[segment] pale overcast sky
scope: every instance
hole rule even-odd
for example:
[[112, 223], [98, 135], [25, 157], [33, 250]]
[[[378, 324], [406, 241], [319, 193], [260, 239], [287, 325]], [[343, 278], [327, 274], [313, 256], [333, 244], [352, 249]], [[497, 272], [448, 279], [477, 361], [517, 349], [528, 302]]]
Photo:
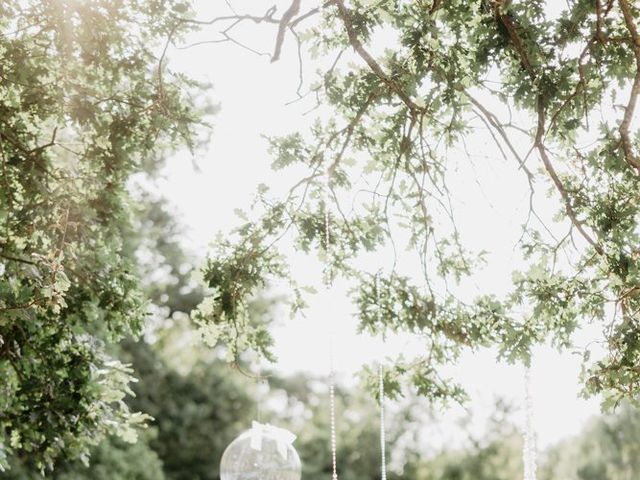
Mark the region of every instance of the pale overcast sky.
[[[238, 221], [233, 209], [248, 207], [259, 182], [284, 189], [296, 181], [296, 174], [272, 173], [263, 134], [276, 135], [304, 129], [313, 117], [302, 115], [311, 105], [303, 102], [290, 106], [284, 105], [294, 98], [298, 80], [296, 51], [290, 40], [285, 45], [281, 61], [271, 64], [267, 56], [258, 56], [229, 43], [207, 45], [169, 52], [169, 68], [212, 83], [211, 98], [222, 107], [214, 119], [215, 129], [210, 147], [196, 159], [200, 171], [193, 170], [189, 154], [178, 155], [170, 161], [159, 187], [170, 199], [187, 229], [187, 242], [201, 257], [205, 256], [217, 232], [230, 230]], [[490, 251], [488, 267], [478, 274], [468, 288], [470, 293], [479, 290], [500, 293], [508, 289], [512, 271], [519, 262], [519, 253], [515, 245], [528, 208], [528, 190], [522, 174], [500, 156], [487, 133], [468, 139], [473, 153], [470, 163], [465, 155], [451, 180], [462, 236], [474, 249]], [[353, 310], [342, 288], [338, 285], [329, 292], [323, 292], [312, 300], [306, 317], [290, 321], [285, 317], [276, 331], [278, 362], [274, 369], [284, 374], [302, 370], [321, 375], [327, 374], [329, 325], [334, 327], [335, 366], [342, 378], [349, 379], [363, 364], [404, 351], [417, 351], [420, 345], [408, 338], [392, 338], [383, 346], [380, 341], [356, 335]], [[538, 348], [532, 373], [535, 408], [535, 423], [541, 447], [577, 432], [589, 417], [598, 412], [598, 401], [579, 399], [579, 357], [568, 352], [559, 354], [548, 348]], [[495, 397], [504, 397], [516, 405], [523, 403], [523, 368], [496, 363], [494, 352], [487, 351], [465, 357], [447, 372], [465, 385], [471, 396], [470, 409], [481, 414], [489, 413]], [[249, 22], [236, 32], [239, 39], [258, 50], [270, 51], [275, 30]], [[292, 267], [301, 277], [301, 283], [313, 283], [318, 269], [317, 260], [298, 256], [292, 257]], [[202, 0], [199, 18], [211, 18], [219, 13], [228, 14], [224, 2]], [[239, 1], [234, 3], [238, 11], [262, 14], [273, 2]], [[193, 40], [219, 38], [215, 34], [224, 27], [215, 26]], [[541, 198], [539, 208], [550, 213], [557, 207]], [[518, 145], [524, 154], [530, 146]], [[444, 418], [455, 413], [443, 412]], [[584, 333], [585, 343], [591, 335]], [[462, 154], [452, 150], [453, 156]]]

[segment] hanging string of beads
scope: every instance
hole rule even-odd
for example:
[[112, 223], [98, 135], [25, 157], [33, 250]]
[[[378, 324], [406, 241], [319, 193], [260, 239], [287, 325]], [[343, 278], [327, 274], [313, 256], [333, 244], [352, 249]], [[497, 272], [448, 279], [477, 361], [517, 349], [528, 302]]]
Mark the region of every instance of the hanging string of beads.
[[333, 361], [331, 361], [330, 382], [329, 386], [330, 414], [330, 437], [331, 449], [332, 471], [332, 480], [338, 480], [337, 467], [337, 453], [336, 431], [335, 408], [335, 375], [333, 367]]
[[384, 371], [382, 362], [379, 367], [379, 390], [380, 412], [380, 438], [381, 460], [381, 480], [387, 480], [386, 467], [386, 438], [385, 423], [384, 392]]
[[[337, 445], [336, 424], [335, 375], [333, 345], [333, 333], [331, 330], [330, 335], [330, 346], [329, 350], [330, 358], [329, 387], [330, 417], [330, 439], [332, 470], [332, 480], [338, 480], [337, 465]], [[330, 173], [328, 169], [325, 173], [325, 183], [322, 191], [324, 208], [325, 250], [327, 270], [327, 289], [329, 288], [331, 279], [330, 254], [331, 249], [330, 246], [331, 241], [330, 228], [330, 215], [328, 198], [330, 187]]]
[[533, 423], [533, 403], [531, 381], [530, 367], [526, 365], [525, 370], [525, 422], [523, 452], [524, 474], [524, 480], [536, 480], [537, 468], [537, 455], [536, 436]]
[[[386, 465], [386, 440], [385, 419], [384, 398], [385, 400], [384, 389], [384, 369], [382, 361], [380, 361], [379, 368], [379, 392], [380, 414], [380, 441], [381, 463], [381, 480], [387, 480]], [[376, 274], [374, 279], [375, 283], [375, 289], [376, 305], [378, 321], [380, 321], [380, 291], [379, 272]]]

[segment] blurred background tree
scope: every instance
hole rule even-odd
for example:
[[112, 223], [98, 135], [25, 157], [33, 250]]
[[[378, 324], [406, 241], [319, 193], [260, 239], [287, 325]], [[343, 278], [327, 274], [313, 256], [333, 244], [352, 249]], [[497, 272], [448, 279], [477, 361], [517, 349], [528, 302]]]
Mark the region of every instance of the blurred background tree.
[[[418, 449], [412, 451], [409, 459], [405, 468], [405, 478], [410, 478], [418, 480], [506, 480], [521, 479], [523, 474], [522, 453], [523, 444], [521, 432], [513, 423], [513, 408], [498, 400], [494, 411], [481, 435], [469, 433], [466, 440], [466, 446], [445, 448], [431, 458], [421, 455]], [[473, 419], [468, 418], [467, 423]]]
[[592, 420], [578, 436], [564, 441], [548, 451], [541, 473], [541, 480], [628, 480], [640, 478], [640, 412], [626, 403], [614, 414], [609, 414]]

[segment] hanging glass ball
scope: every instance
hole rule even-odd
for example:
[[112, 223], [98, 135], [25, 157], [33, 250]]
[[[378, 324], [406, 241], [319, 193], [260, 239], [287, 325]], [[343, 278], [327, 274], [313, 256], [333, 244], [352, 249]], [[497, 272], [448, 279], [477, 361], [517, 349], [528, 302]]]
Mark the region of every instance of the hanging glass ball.
[[226, 449], [222, 456], [220, 467], [220, 474], [221, 480], [301, 480], [301, 464], [299, 456], [293, 446], [296, 436], [287, 430], [254, 422], [252, 428], [239, 435]]

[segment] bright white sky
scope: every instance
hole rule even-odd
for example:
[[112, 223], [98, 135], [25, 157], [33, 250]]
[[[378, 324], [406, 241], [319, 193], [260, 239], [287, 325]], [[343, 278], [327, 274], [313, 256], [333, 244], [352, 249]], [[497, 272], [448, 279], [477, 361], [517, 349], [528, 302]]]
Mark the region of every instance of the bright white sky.
[[[294, 98], [297, 85], [297, 58], [293, 42], [289, 40], [285, 45], [281, 61], [271, 65], [268, 57], [261, 57], [228, 43], [170, 51], [169, 68], [212, 83], [211, 97], [222, 107], [214, 119], [215, 129], [212, 142], [207, 151], [196, 158], [200, 170], [194, 170], [189, 154], [176, 155], [169, 163], [158, 186], [175, 206], [181, 220], [187, 228], [187, 243], [204, 258], [217, 231], [229, 231], [238, 221], [233, 209], [248, 207], [259, 182], [283, 189], [297, 181], [296, 173], [272, 173], [263, 135], [279, 135], [306, 128], [311, 116], [302, 117], [311, 104], [284, 105]], [[474, 287], [499, 292], [508, 288], [511, 272], [519, 258], [515, 245], [527, 210], [528, 192], [523, 175], [500, 157], [489, 135], [471, 141], [473, 164], [464, 156], [452, 179], [462, 236], [474, 249], [490, 251], [489, 266], [474, 279]], [[405, 338], [391, 338], [383, 347], [378, 340], [356, 335], [352, 308], [341, 287], [313, 298], [306, 318], [282, 322], [276, 333], [279, 373], [291, 373], [299, 370], [326, 375], [328, 364], [329, 329], [334, 328], [335, 368], [346, 380], [364, 364], [405, 351], [415, 351], [420, 346]], [[559, 354], [548, 348], [538, 348], [532, 373], [537, 431], [540, 445], [544, 446], [579, 430], [590, 416], [598, 412], [598, 401], [579, 399], [579, 357], [568, 352]], [[517, 405], [523, 403], [523, 367], [496, 364], [493, 351], [466, 356], [448, 372], [466, 386], [471, 396], [470, 408], [482, 416], [490, 411], [496, 396], [505, 398]], [[259, 50], [271, 51], [275, 29], [248, 23], [236, 31], [237, 38]], [[199, 18], [207, 18], [228, 13], [224, 3], [202, 0]], [[274, 2], [238, 2], [234, 4], [239, 12], [261, 13]], [[292, 258], [292, 268], [300, 273], [317, 270], [316, 259]], [[213, 39], [222, 26], [217, 25], [207, 30], [203, 38]], [[302, 283], [315, 281], [315, 274], [309, 274], [309, 279], [301, 278]], [[540, 200], [540, 210], [545, 211], [545, 200]], [[442, 416], [456, 416], [457, 412], [445, 412]], [[524, 155], [529, 145], [520, 145]]]

